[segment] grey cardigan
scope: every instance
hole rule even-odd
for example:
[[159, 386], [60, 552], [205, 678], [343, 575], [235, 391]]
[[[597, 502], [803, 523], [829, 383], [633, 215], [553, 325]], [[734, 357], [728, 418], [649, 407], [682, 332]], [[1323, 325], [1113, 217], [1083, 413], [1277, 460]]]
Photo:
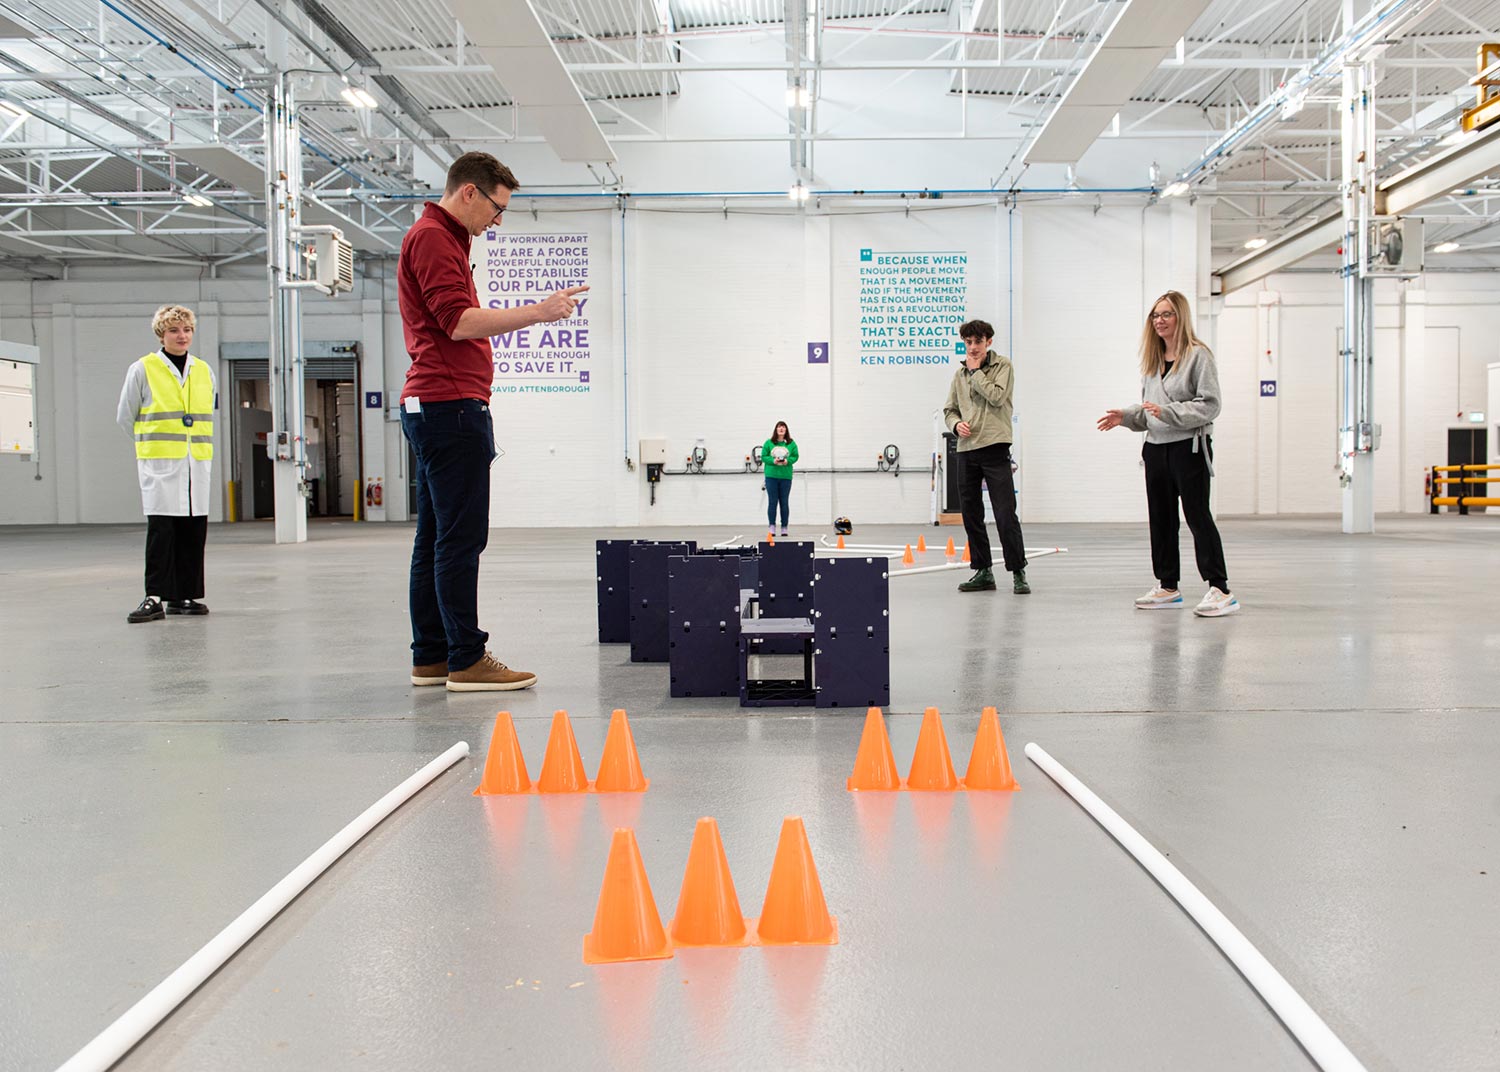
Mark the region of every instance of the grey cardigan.
[[1147, 443], [1163, 444], [1193, 439], [1195, 452], [1201, 449], [1203, 439], [1213, 433], [1213, 422], [1221, 410], [1221, 393], [1213, 354], [1205, 346], [1197, 346], [1175, 362], [1166, 376], [1149, 375], [1142, 378], [1142, 402], [1152, 402], [1161, 407], [1161, 418], [1152, 417], [1138, 404], [1121, 409], [1121, 424], [1135, 431], [1145, 431]]

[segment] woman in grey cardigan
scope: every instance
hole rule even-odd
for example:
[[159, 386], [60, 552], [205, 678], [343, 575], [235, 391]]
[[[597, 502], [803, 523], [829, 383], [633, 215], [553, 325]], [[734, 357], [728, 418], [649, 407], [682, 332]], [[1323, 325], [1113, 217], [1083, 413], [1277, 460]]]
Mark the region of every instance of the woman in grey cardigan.
[[1143, 450], [1153, 564], [1159, 585], [1135, 601], [1137, 609], [1181, 608], [1178, 503], [1193, 535], [1198, 571], [1211, 587], [1193, 612], [1202, 617], [1219, 617], [1237, 612], [1240, 604], [1229, 588], [1222, 542], [1209, 507], [1213, 421], [1221, 409], [1218, 377], [1212, 353], [1194, 333], [1187, 299], [1178, 291], [1169, 291], [1155, 302], [1145, 324], [1141, 345], [1142, 401], [1138, 405], [1109, 410], [1097, 421], [1103, 432], [1121, 425], [1147, 434]]

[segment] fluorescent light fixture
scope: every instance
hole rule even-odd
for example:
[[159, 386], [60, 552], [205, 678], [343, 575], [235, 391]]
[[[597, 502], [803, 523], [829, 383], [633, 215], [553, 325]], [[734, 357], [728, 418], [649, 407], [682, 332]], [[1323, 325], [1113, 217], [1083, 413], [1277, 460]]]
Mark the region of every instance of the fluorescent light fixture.
[[341, 92], [341, 97], [352, 107], [360, 109], [373, 109], [379, 106], [375, 97], [362, 87], [346, 86]]
[[788, 196], [791, 201], [798, 203], [804, 203], [807, 199], [809, 194], [808, 190], [800, 181], [789, 189]]
[[1445, 241], [1432, 247], [1432, 252], [1436, 254], [1450, 253], [1460, 249], [1459, 243], [1455, 241]]
[[1464, 130], [1461, 128], [1451, 132], [1440, 140], [1439, 144], [1448, 146], [1455, 145], [1463, 141], [1470, 136], [1470, 132]]
[[187, 192], [182, 195], [182, 200], [189, 204], [199, 207], [212, 207], [213, 203], [210, 199], [199, 194], [190, 192]]
[[1280, 108], [1280, 119], [1289, 120], [1302, 111], [1305, 105], [1307, 96], [1305, 89], [1304, 91], [1288, 96]]
[[1265, 237], [1257, 236], [1250, 239], [1244, 243], [1244, 248], [1252, 250], [1263, 248], [1269, 243]]
[[788, 107], [808, 108], [811, 104], [811, 97], [810, 92], [806, 87], [794, 86], [786, 89], [786, 102]]
[[0, 101], [0, 111], [8, 114], [16, 118], [26, 119], [30, 117], [30, 113], [24, 109], [7, 101]]
[[1169, 184], [1162, 192], [1161, 196], [1164, 198], [1180, 196], [1189, 192], [1190, 186], [1186, 181], [1178, 180]]

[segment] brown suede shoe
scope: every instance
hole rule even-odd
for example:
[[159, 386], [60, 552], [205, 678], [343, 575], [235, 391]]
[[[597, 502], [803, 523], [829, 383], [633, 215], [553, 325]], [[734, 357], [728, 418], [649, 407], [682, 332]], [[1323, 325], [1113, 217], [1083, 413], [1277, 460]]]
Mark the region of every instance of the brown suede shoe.
[[447, 684], [448, 676], [448, 669], [446, 661], [437, 663], [413, 666], [411, 674], [411, 681], [414, 686], [435, 686]]
[[446, 686], [449, 691], [508, 691], [528, 688], [536, 684], [537, 678], [534, 674], [510, 670], [487, 651], [481, 659], [465, 669], [448, 673]]

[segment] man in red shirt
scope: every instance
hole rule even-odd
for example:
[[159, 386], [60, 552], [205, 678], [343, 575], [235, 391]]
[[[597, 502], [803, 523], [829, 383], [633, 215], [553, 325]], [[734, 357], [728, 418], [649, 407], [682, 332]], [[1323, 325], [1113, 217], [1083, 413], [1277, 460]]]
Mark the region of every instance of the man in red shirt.
[[412, 361], [401, 396], [401, 426], [416, 456], [417, 525], [410, 571], [410, 604], [414, 685], [445, 685], [449, 691], [519, 690], [536, 684], [536, 675], [510, 669], [487, 651], [488, 634], [478, 626], [477, 593], [479, 559], [488, 541], [490, 493], [489, 468], [496, 455], [489, 402], [493, 377], [490, 337], [571, 316], [586, 285], [560, 291], [535, 304], [505, 309], [481, 308], [469, 259], [471, 238], [498, 225], [518, 182], [512, 172], [489, 153], [471, 152], [459, 157], [449, 169], [442, 199], [429, 203], [402, 243], [398, 267], [398, 297], [407, 349]]

